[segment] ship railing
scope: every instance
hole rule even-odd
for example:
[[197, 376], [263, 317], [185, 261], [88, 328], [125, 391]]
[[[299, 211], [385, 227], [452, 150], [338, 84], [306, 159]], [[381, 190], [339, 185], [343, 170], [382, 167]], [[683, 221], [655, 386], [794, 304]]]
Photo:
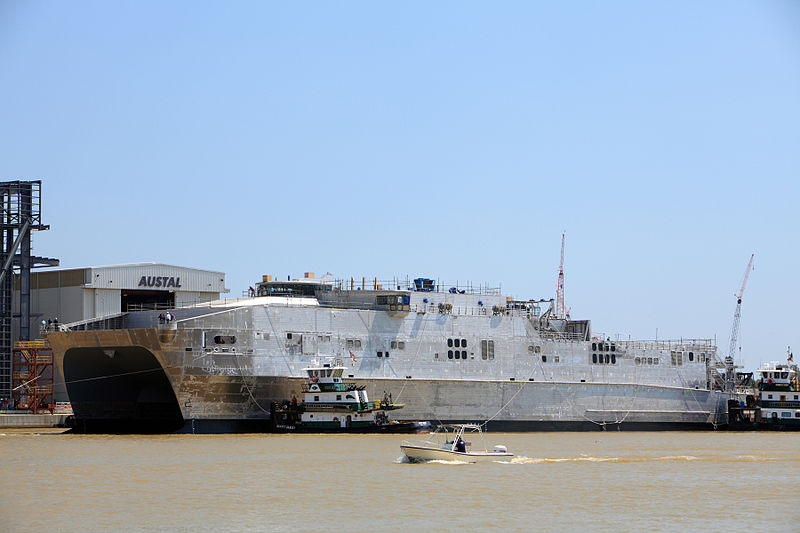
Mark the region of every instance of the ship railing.
[[694, 351], [706, 351], [708, 356], [712, 356], [716, 354], [716, 341], [713, 339], [688, 339], [656, 340], [640, 340], [622, 339], [620, 335], [613, 336], [601, 333], [594, 332], [591, 340], [595, 342], [609, 342], [610, 338], [616, 346], [624, 349], [645, 350]]
[[[338, 279], [334, 281], [333, 287], [340, 290], [366, 290], [405, 291], [415, 291], [414, 281], [410, 278], [395, 278], [380, 280], [376, 277], [369, 278], [365, 277], [352, 277], [345, 279]], [[461, 282], [450, 283], [436, 279], [432, 292], [448, 293], [453, 292], [460, 294], [485, 295], [501, 295], [501, 287], [494, 287], [487, 284], [481, 284], [475, 285], [470, 282], [459, 283]]]
[[125, 313], [116, 313], [94, 318], [68, 323], [57, 323], [43, 324], [41, 328], [42, 333], [61, 331], [77, 331], [96, 330], [119, 329], [123, 329]]
[[361, 411], [381, 408], [380, 402], [376, 401], [372, 401], [370, 402], [365, 402], [355, 403], [351, 402], [347, 403], [342, 402], [340, 403], [313, 402], [311, 403], [307, 402], [303, 405], [306, 411], [326, 411], [347, 409], [353, 411]]
[[564, 332], [549, 330], [540, 330], [539, 335], [542, 339], [551, 340], [577, 341], [581, 341], [585, 340], [585, 334], [581, 332]]

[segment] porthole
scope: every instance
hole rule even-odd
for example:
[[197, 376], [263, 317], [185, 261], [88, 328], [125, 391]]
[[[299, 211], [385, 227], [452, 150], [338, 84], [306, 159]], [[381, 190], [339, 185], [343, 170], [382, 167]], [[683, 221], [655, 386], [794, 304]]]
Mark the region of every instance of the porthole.
[[467, 341], [466, 339], [462, 339], [461, 342], [461, 346], [462, 348], [466, 348], [467, 346]]
[[448, 350], [448, 357], [449, 359], [453, 359], [453, 350]]
[[592, 360], [593, 364], [597, 364], [597, 355], [598, 354], [594, 353], [592, 355]]
[[455, 339], [454, 341], [454, 345], [456, 348], [460, 347], [460, 339]]
[[611, 364], [616, 364], [616, 356], [615, 354], [611, 354]]
[[597, 350], [597, 343], [593, 342], [592, 345], [592, 350], [595, 351]]
[[453, 347], [453, 340], [452, 338], [448, 338], [447, 343], [448, 347]]

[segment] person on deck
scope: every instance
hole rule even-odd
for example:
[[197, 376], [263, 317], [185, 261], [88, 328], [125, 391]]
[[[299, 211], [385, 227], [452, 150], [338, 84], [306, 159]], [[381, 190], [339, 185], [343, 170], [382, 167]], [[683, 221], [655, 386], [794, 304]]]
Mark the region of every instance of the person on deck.
[[463, 453], [466, 453], [466, 445], [462, 438], [460, 437], [459, 437], [456, 443], [456, 451]]

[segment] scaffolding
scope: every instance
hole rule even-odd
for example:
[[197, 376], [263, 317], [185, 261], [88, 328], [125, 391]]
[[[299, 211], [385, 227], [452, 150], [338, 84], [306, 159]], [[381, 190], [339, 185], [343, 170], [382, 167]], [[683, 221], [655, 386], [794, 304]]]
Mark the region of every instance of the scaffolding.
[[33, 341], [19, 341], [14, 344], [12, 372], [12, 401], [16, 409], [28, 411], [35, 414], [47, 411], [52, 414], [54, 409], [54, 366], [53, 353], [46, 340], [41, 339]]
[[31, 232], [35, 230], [47, 230], [50, 226], [41, 224], [41, 180], [0, 182], [0, 271], [0, 401], [11, 398], [12, 380], [12, 316], [13, 271], [18, 268], [19, 276], [19, 317], [20, 321], [19, 340], [26, 341], [30, 340], [30, 269], [34, 267], [49, 266], [58, 266], [59, 261], [55, 259], [31, 256]]

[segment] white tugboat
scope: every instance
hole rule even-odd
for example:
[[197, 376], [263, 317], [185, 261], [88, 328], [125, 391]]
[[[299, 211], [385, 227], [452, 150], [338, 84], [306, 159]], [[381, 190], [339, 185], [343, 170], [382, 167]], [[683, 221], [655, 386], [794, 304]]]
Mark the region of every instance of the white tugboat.
[[747, 403], [743, 402], [729, 407], [730, 429], [737, 430], [772, 430], [795, 431], [800, 430], [800, 385], [798, 381], [797, 366], [793, 364], [793, 357], [790, 352], [786, 363], [780, 363], [776, 361], [765, 363], [756, 372], [760, 374], [761, 378], [755, 398], [749, 397]]
[[771, 362], [763, 365], [757, 372], [761, 374], [761, 382], [759, 396], [760, 415], [756, 421], [758, 426], [763, 429], [800, 430], [800, 391], [798, 385], [797, 371], [794, 365]]
[[[418, 443], [404, 443], [400, 446], [401, 450], [412, 463], [439, 460], [450, 461], [477, 462], [508, 461], [514, 457], [513, 453], [508, 452], [506, 446], [496, 444], [490, 453], [486, 448], [481, 426], [476, 424], [458, 424], [456, 425], [443, 425], [438, 427], [428, 440]], [[476, 434], [481, 441], [482, 449], [477, 449], [469, 442], [464, 439], [469, 433]]]
[[271, 412], [271, 423], [273, 431], [286, 432], [354, 432], [358, 433], [375, 432], [415, 432], [431, 428], [429, 422], [415, 421], [395, 421], [388, 416], [387, 412], [403, 408], [403, 404], [393, 404], [390, 395], [384, 394], [382, 401], [370, 401], [365, 388], [352, 382], [348, 383], [341, 379], [346, 367], [336, 363], [311, 364], [303, 370], [308, 378], [308, 383], [303, 389], [304, 400], [299, 403], [294, 395], [291, 401], [285, 401], [279, 406], [273, 402]]

